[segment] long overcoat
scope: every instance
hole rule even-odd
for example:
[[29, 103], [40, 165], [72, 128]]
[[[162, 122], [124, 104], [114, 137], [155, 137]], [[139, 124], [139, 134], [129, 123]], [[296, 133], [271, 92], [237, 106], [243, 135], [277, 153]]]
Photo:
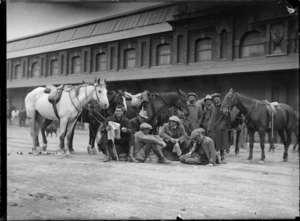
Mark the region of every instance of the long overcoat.
[[226, 116], [222, 114], [221, 109], [220, 111], [221, 104], [218, 105], [212, 104], [211, 116], [208, 123], [208, 133], [207, 133], [210, 138], [212, 138], [215, 144], [215, 148], [217, 151], [222, 150], [224, 150], [229, 147], [228, 134], [228, 123], [227, 118]]

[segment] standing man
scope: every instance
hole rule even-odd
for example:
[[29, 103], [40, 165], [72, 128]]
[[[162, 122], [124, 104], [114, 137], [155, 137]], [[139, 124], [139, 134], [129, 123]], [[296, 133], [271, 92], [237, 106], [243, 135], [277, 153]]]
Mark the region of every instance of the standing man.
[[204, 97], [205, 106], [203, 110], [203, 115], [201, 124], [201, 128], [202, 126], [206, 132], [207, 131], [208, 123], [211, 116], [211, 109], [212, 105], [211, 105], [213, 101], [211, 95], [206, 95], [205, 99]]
[[228, 133], [228, 122], [226, 116], [222, 114], [221, 110], [220, 109], [221, 105], [220, 96], [222, 96], [218, 93], [216, 93], [212, 95], [213, 101], [211, 113], [211, 116], [208, 123], [208, 133], [207, 133], [210, 138], [212, 138], [215, 144], [215, 150], [220, 151], [221, 157], [221, 162], [226, 164], [225, 159], [225, 150], [229, 148]]
[[133, 146], [134, 144], [134, 138], [132, 135], [132, 131], [130, 127], [129, 120], [124, 114], [123, 107], [119, 105], [117, 107], [116, 105], [115, 113], [107, 118], [103, 126], [102, 134], [100, 143], [102, 144], [105, 149], [106, 155], [105, 159], [102, 161], [105, 162], [110, 161], [110, 156], [114, 156], [113, 154], [112, 147], [113, 145], [112, 140], [108, 140], [108, 137], [107, 132], [111, 130], [113, 129], [109, 126], [109, 121], [115, 122], [119, 124], [120, 124], [120, 139], [115, 139], [114, 142], [117, 152], [118, 155], [122, 154], [120, 153], [124, 153], [127, 155], [129, 151], [129, 147]]
[[136, 132], [134, 135], [135, 139], [135, 143], [134, 152], [133, 156], [135, 160], [134, 162], [144, 162], [147, 158], [149, 155], [151, 150], [157, 155], [158, 159], [157, 163], [162, 163], [167, 164], [165, 163], [170, 163], [164, 156], [162, 152], [162, 148], [166, 146], [166, 145], [160, 137], [156, 135], [150, 135], [149, 133], [152, 128], [151, 124], [143, 123], [140, 126], [140, 131]]
[[177, 116], [173, 116], [169, 118], [169, 122], [163, 125], [163, 126], [159, 134], [159, 135], [164, 141], [167, 145], [163, 150], [163, 153], [165, 157], [169, 160], [174, 161], [178, 161], [180, 155], [186, 153], [188, 150], [189, 143], [188, 141], [188, 137], [183, 125], [181, 124], [180, 120]]
[[193, 130], [200, 127], [200, 125], [202, 117], [202, 109], [200, 105], [196, 104], [196, 99], [197, 95], [195, 93], [191, 92], [187, 94], [188, 98], [188, 102], [187, 102], [190, 114], [189, 114], [188, 118], [192, 124], [192, 128]]
[[204, 134], [205, 130], [203, 128], [199, 128], [195, 130], [191, 133], [191, 138], [194, 143], [192, 149], [186, 154], [179, 157], [181, 163], [202, 165], [213, 166], [217, 163], [219, 163], [217, 159], [217, 154], [215, 149], [213, 140], [210, 138], [205, 136]]

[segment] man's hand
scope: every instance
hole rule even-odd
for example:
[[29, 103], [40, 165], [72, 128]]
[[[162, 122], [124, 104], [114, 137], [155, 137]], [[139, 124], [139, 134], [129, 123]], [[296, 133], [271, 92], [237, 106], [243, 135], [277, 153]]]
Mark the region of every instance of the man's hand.
[[165, 142], [163, 141], [161, 141], [161, 145], [164, 147], [166, 147], [167, 146]]
[[210, 163], [205, 166], [211, 167], [215, 165], [211, 163]]
[[107, 131], [110, 131], [112, 129], [110, 125], [109, 124], [106, 128]]
[[186, 154], [188, 155], [186, 156], [191, 157], [192, 152], [190, 152]]
[[171, 142], [173, 143], [177, 143], [179, 141], [177, 139], [171, 138]]
[[122, 126], [122, 130], [121, 128], [122, 132], [126, 133], [128, 131], [127, 128], [123, 127]]

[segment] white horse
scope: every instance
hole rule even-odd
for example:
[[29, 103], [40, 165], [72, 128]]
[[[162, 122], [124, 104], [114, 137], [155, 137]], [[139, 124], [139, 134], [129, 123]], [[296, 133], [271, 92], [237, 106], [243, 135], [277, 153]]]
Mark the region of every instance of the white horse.
[[[102, 81], [98, 78], [93, 84], [84, 84], [77, 86], [66, 86], [63, 90], [60, 100], [56, 105], [57, 107], [57, 112], [60, 119], [57, 118], [52, 105], [48, 100], [48, 94], [44, 93], [44, 87], [39, 87], [28, 93], [25, 99], [26, 111], [27, 115], [30, 120], [30, 130], [33, 143], [33, 155], [39, 155], [41, 151], [36, 149], [39, 148], [38, 134], [41, 128], [44, 118], [51, 120], [60, 120], [60, 144], [57, 153], [58, 156], [67, 156], [70, 154], [69, 147], [71, 134], [76, 122], [76, 120], [81, 111], [81, 108], [93, 99], [97, 101], [102, 109], [106, 109], [110, 106], [107, 97], [106, 80]], [[43, 143], [43, 150], [46, 150], [47, 144]]]

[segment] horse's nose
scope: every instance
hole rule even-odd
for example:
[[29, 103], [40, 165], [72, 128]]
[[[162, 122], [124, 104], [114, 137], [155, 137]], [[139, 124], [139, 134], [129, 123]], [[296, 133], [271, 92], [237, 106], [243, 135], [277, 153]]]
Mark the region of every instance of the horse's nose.
[[109, 105], [110, 104], [105, 103], [104, 105], [104, 109], [108, 109]]

